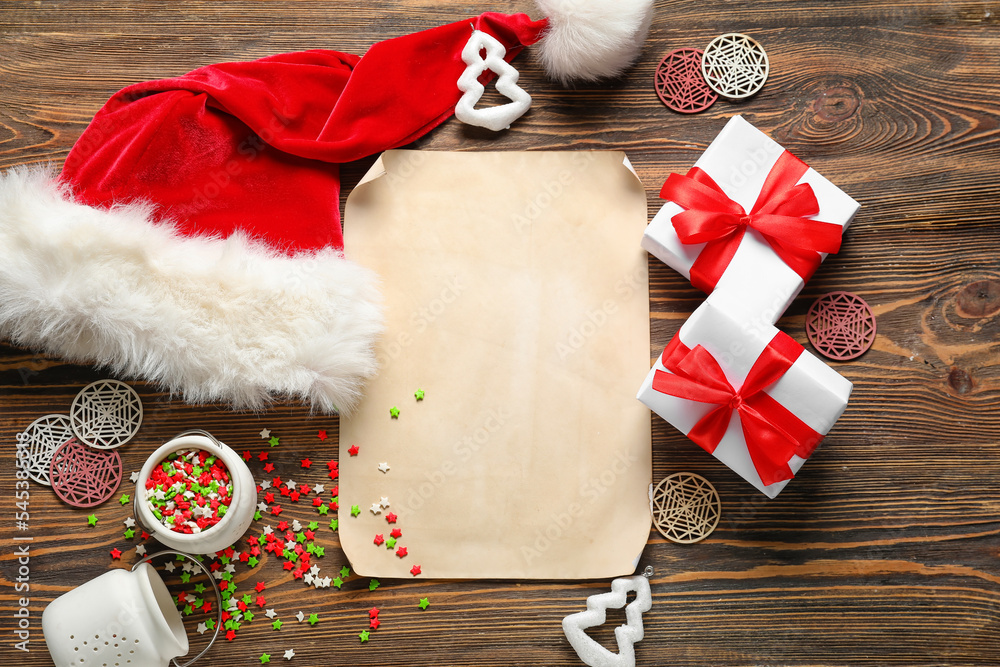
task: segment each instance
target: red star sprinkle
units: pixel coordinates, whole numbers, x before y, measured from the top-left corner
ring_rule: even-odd
[[[289,525],[287,521],[282,520],[278,523],[277,528],[278,530],[283,532],[288,530]]]
[[[264,500],[266,504],[268,504],[273,503],[274,499],[274,496],[272,492],[268,491],[269,492],[265,493]]]
[[[251,452],[249,450],[242,452],[242,457],[245,461],[249,461],[252,456]]]
[[[236,634],[234,630],[231,629],[226,632],[226,639],[229,641],[235,640]]]
[[[271,509],[271,514],[276,516],[280,514],[282,510],[282,509],[278,504]]]
[[[297,579],[301,579],[303,577],[303,573],[301,569],[295,569],[293,573],[293,577]]]
[[[335,469],[329,472],[329,478],[332,480],[336,480],[339,476],[339,471]]]
[[[352,445],[349,449],[348,451],[351,457],[352,456],[357,456],[359,452],[359,447],[356,445]]]
[[[219,589],[222,590],[227,590],[229,586],[229,582],[225,580],[221,580],[219,583]]]
[[[260,608],[264,608],[266,604],[266,599],[262,596],[258,595],[255,600],[255,602]]]
[[[115,548],[113,548],[110,552],[111,558],[115,560],[120,560],[122,553],[119,549]]]
[[[319,430],[318,433],[318,438],[321,440],[325,440],[327,437],[327,432],[324,430]]]
[[[276,488],[277,488],[281,487],[282,483],[281,478],[279,477],[275,477],[273,478],[272,479],[272,486]]]
[[[261,451],[258,455],[258,459],[263,462],[268,460],[268,452],[266,451]]]
[[[388,512],[385,516],[387,523],[391,524],[395,524],[398,517],[394,513],[390,512]]]
[[[399,547],[396,551],[396,555],[400,558],[404,558],[407,554],[407,548],[405,547]]]
[[[285,561],[283,565],[283,569],[287,570],[291,570],[295,567],[293,562],[289,561]]]
[[[271,463],[269,462],[265,464],[264,468],[264,472],[269,473],[273,471],[275,466]]]
[[[231,618],[231,614],[227,611],[223,611],[221,615],[222,621],[224,622],[230,619]]]
[[[312,464],[312,462],[309,458],[305,458],[305,459],[300,460],[301,467],[306,468],[310,468]]]
[[[380,621],[377,617],[375,618],[370,619],[370,629],[376,629],[380,626]]]
[[[373,607],[369,612],[369,617],[373,619],[378,617],[380,611],[377,607]]]
[[[212,604],[210,601],[206,601],[202,606],[201,608],[202,612],[208,613],[211,612],[212,608]]]
[[[144,530],[141,533],[141,539],[144,540],[148,540],[150,537],[149,533]]]
[[[334,470],[338,468],[339,464],[337,460],[332,460],[328,461],[327,466],[329,470]]]
[[[280,491],[281,495],[285,496],[289,496],[290,494],[290,489],[284,486],[280,488]]]
[[[311,492],[311,487],[306,484],[305,484],[298,486],[298,489],[302,495],[307,495]]]
[[[292,502],[297,502],[301,494],[297,491],[292,491],[289,495],[290,498]]]
[[[255,586],[255,591],[259,593],[263,591],[266,587],[264,581],[258,581]]]
[[[314,507],[318,507],[323,504],[323,502],[322,498],[318,497],[317,497],[313,499],[313,505]]]
[[[384,539],[383,534],[376,534],[374,539],[374,543],[376,546],[380,546],[384,543]]]
[[[398,539],[402,536],[402,532],[399,528],[395,528],[390,532],[391,537]]]
[[[413,576],[417,576],[417,575],[421,574],[421,566],[419,565],[415,565],[411,568],[410,572]]]

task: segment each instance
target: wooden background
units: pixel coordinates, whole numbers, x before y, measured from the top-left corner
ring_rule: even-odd
[[[653,531],[638,568],[653,565],[653,609],[645,615],[645,640],[637,646],[638,665],[998,665],[1000,660],[1000,217],[996,171],[1000,163],[1000,3],[947,1],[661,0],[642,58],[621,82],[565,90],[546,80],[530,48],[515,61],[534,108],[508,132],[496,136],[450,121],[414,145],[427,150],[624,149],[646,186],[650,216],[658,207],[657,190],[670,172],[686,170],[732,114],[739,112],[864,204],[839,253],[827,261],[778,325],[804,344],[804,314],[813,298],[841,288],[864,296],[879,318],[876,346],[859,360],[834,366],[855,384],[851,405],[822,447],[778,499],[769,501],[654,416],[654,480],[676,471],[700,472],[718,487],[724,507],[723,521],[709,541],[689,547],[668,543]],[[492,10],[539,12],[527,1],[487,4],[466,1],[100,2],[89,0],[46,0],[0,4],[0,167],[48,161],[59,166],[93,114],[114,91],[133,82],[176,75],[205,64],[315,47],[361,53],[373,42]],[[366,579],[353,577],[343,589],[306,590],[271,558],[251,576],[239,569],[242,591],[263,577],[285,627],[277,633],[263,619],[243,627],[235,641],[213,648],[205,665],[250,665],[294,647],[296,665],[580,665],[559,624],[610,582],[398,581],[369,593]],[[2,664],[50,665],[39,625],[43,607],[61,593],[120,563],[110,561],[109,548],[129,548],[120,531],[127,511],[113,502],[99,508],[97,528],[34,484],[31,497],[30,654],[14,651],[13,460],[15,434],[40,415],[67,411],[75,392],[102,372],[0,345],[0,550],[0,657]],[[336,455],[335,437],[320,443],[316,430],[337,431],[337,418],[312,417],[301,407],[279,404],[263,415],[233,414],[217,406],[186,406],[138,382],[147,418],[138,440],[122,451],[126,471],[136,470],[152,447],[187,427],[204,427],[238,449],[261,446],[257,431],[266,426],[282,436],[277,469],[305,481],[296,461],[306,454],[321,461]],[[761,94],[739,105],[721,101],[705,113],[685,117],[668,111],[653,93],[653,71],[667,49],[703,46],[718,33],[742,31],[759,39],[770,56],[771,76]],[[651,259],[651,360],[703,298],[673,271]],[[371,606],[381,607],[383,625],[364,646],[357,639]],[[342,565],[336,535],[326,529],[317,540],[328,547],[324,569]],[[344,168],[346,193],[372,162],[367,160]],[[290,618],[298,610],[319,612],[322,622],[309,628]],[[619,612],[594,636],[611,647]],[[415,606],[422,596],[432,601],[426,612]],[[308,507],[286,512],[308,520]]]

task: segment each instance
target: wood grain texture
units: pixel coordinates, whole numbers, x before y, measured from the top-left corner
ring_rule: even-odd
[[[874,348],[858,360],[833,365],[856,386],[849,409],[798,477],[777,499],[770,502],[654,416],[654,479],[682,470],[705,475],[717,488],[724,504],[721,525],[707,541],[683,548],[652,533],[638,568],[653,565],[653,610],[645,615],[646,639],[637,647],[638,665],[1000,665],[1000,219],[995,176],[1000,163],[1000,2],[756,0],[661,0],[642,59],[621,81],[566,90],[547,81],[531,48],[514,62],[535,102],[528,115],[499,137],[451,120],[414,145],[425,150],[625,149],[647,189],[650,216],[659,207],[658,188],[670,172],[686,170],[732,114],[739,112],[864,204],[839,254],[827,261],[778,325],[805,345],[804,316],[813,299],[836,288],[855,292],[871,303],[880,327]],[[539,13],[525,0],[492,7],[467,1],[425,0],[116,3],[89,0],[17,1],[0,4],[0,167],[49,162],[58,166],[106,97],[131,82],[176,75],[209,63],[319,47],[361,53],[373,42],[495,9]],[[213,649],[205,665],[251,665],[264,650],[276,661],[288,647],[298,654],[291,665],[580,665],[564,638],[559,623],[609,582],[398,581],[369,592],[366,579],[352,578],[342,589],[308,590],[267,557],[255,573],[237,570],[241,591],[265,579],[268,601],[287,623],[279,633],[260,620],[243,627],[236,640]],[[15,434],[41,414],[66,411],[76,391],[102,373],[13,347],[0,346],[0,622],[2,664],[51,665],[39,628],[42,609],[55,596],[111,567],[109,548],[127,548],[120,529],[126,510],[113,503],[100,507],[97,528],[36,485],[31,492],[31,653],[15,652],[13,446]],[[259,449],[262,426],[281,434],[283,445],[271,455],[279,471],[302,480],[323,476],[297,467],[303,456],[322,462],[337,455],[335,437],[320,443],[316,430],[337,431],[337,421],[282,403],[263,415],[234,414],[216,406],[188,406],[137,382],[147,415],[139,439],[121,451],[126,471],[136,470],[152,447],[187,427],[204,427],[238,449]],[[748,32],[765,46],[772,74],[761,94],[739,105],[722,101],[696,117],[672,114],[655,97],[652,74],[664,52],[732,31]],[[703,299],[679,275],[651,259],[651,359]],[[321,565],[332,570],[345,562],[335,532],[325,529],[316,540],[329,548]],[[371,606],[381,607],[382,626],[365,646],[357,640]],[[370,158],[344,167],[347,192],[372,163]],[[315,627],[296,624],[291,616],[299,609],[321,615]],[[609,646],[619,613],[593,635]],[[307,520],[316,513],[287,503],[285,516]],[[416,608],[421,596],[432,601],[426,612]]]

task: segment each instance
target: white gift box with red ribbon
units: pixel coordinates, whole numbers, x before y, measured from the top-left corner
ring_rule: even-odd
[[[797,246],[793,250],[814,256],[815,266],[795,272],[751,220],[739,230],[738,246],[727,262],[708,263],[707,242],[683,242],[677,228],[677,216],[687,209],[673,201],[667,201],[647,227],[642,240],[645,249],[683,275],[702,291],[718,293],[717,303],[740,321],[773,324],[797,295],[812,272],[826,256],[826,252],[806,250]],[[797,167],[788,185],[809,184],[818,210],[813,214],[801,216],[804,221],[819,221],[838,226],[841,233],[847,228],[861,205],[828,180],[787,153],[778,143],[737,115],[732,118],[695,163],[695,168],[712,179],[720,191],[747,212],[752,212],[770,175],[778,164]],[[713,266],[707,277],[701,266]],[[785,226],[782,231],[794,230],[794,226]],[[801,230],[806,237],[810,230]]]
[[[851,382],[810,354],[788,336],[773,327],[748,327],[711,300],[702,304],[683,326],[650,371],[636,398],[689,437],[706,431],[706,420],[721,436],[713,450],[697,440],[698,444],[770,498],[775,498],[788,483],[787,478],[774,482],[772,478],[795,474],[845,410],[852,388]],[[706,361],[706,352],[718,366],[725,379],[715,378],[715,385],[728,383],[735,392],[731,398],[726,395],[728,390],[702,386],[713,384],[712,362],[692,370],[684,365],[695,355]],[[657,389],[658,383],[672,380],[681,387],[670,390],[681,394],[698,391],[715,397],[715,402],[704,402],[669,394]],[[775,363],[770,376],[760,379],[763,359]],[[748,377],[752,374],[765,384],[756,391],[747,386]],[[687,372],[688,379],[669,378]],[[761,441],[774,446],[761,451]],[[753,437],[748,445],[747,432],[748,424]]]

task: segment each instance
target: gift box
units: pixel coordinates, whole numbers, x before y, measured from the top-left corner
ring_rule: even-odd
[[[732,118],[686,175],[671,174],[661,190],[661,197],[668,200],[648,225],[641,246],[690,280],[694,286],[707,293],[720,292],[717,302],[741,320],[775,323],[828,253],[839,250],[840,238],[861,205],[825,178],[783,149],[780,145],[737,115]]]
[[[708,299],[696,310],[661,354],[639,390],[638,399],[770,498],[776,497],[826,435],[846,408],[853,384],[816,358],[786,334],[774,328],[749,328]]]

